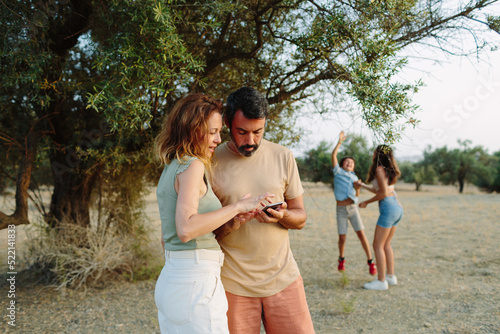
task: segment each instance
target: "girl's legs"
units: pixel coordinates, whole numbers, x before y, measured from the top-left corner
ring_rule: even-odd
[[[377,265],[378,269],[378,280],[383,282],[385,281],[387,258],[386,260],[385,245],[391,233],[392,228],[385,228],[377,225],[375,231],[373,246]],[[392,263],[393,265],[393,258]]]
[[[397,227],[395,226],[390,229],[390,231],[389,236],[388,236],[384,246],[384,250],[386,258],[386,274],[390,275],[394,275],[394,255],[393,250],[391,245],[391,241],[395,233]]]
[[[386,274],[394,275],[394,256],[391,241],[395,233],[397,224],[401,219],[403,212],[402,208],[396,198],[392,196],[385,198],[379,202],[379,209],[380,215],[376,227],[373,245],[376,258],[376,263],[378,267],[378,280],[384,282]]]

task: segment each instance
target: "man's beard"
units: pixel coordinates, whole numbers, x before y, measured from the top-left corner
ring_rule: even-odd
[[[256,145],[245,145],[238,147],[237,148],[238,152],[243,155],[243,156],[248,157],[252,156],[256,151],[258,149],[259,145],[255,144]],[[249,151],[245,150],[249,148],[253,148],[253,150]]]
[[[233,142],[234,143],[237,150],[240,154],[246,157],[249,157],[253,155],[257,150],[259,146],[259,144],[249,145],[236,146],[236,142],[234,138],[231,133],[231,137]],[[250,148],[253,148],[253,150],[249,151],[245,150]]]

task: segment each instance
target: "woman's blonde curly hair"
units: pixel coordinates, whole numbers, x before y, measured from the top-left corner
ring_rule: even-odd
[[[213,112],[223,113],[222,106],[222,102],[203,94],[196,93],[187,95],[176,103],[170,113],[165,117],[160,132],[155,141],[155,150],[156,156],[163,164],[170,164],[172,160],[177,159],[181,161],[188,156],[194,157],[200,159],[210,170],[210,160],[205,155],[206,146],[205,142],[208,129],[207,121]]]

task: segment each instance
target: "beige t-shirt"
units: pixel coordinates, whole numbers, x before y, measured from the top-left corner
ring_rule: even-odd
[[[270,224],[264,224],[252,219],[239,229],[230,233],[219,242],[225,254],[225,259],[221,275],[225,290],[233,294],[242,296],[259,297],[271,296],[283,290],[291,284],[299,277],[300,273],[290,248],[288,230],[278,223]],[[257,196],[265,192],[275,193],[274,202],[295,198],[301,195],[303,191],[296,163],[292,153],[283,146],[263,140],[255,154],[250,157],[245,157],[231,150],[226,143],[218,147],[216,151],[216,165],[214,169],[213,189],[223,206],[236,202],[247,193]]]

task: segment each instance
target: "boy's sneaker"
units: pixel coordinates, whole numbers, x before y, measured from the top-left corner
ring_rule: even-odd
[[[397,285],[397,277],[394,275],[390,276],[392,275],[387,275],[386,274],[385,279],[389,286],[390,285]]]
[[[369,269],[369,274],[373,276],[377,274],[377,269],[375,263],[371,262],[372,263],[368,263]],[[386,279],[387,281],[387,276]]]
[[[341,272],[345,271],[345,259],[339,259],[338,262],[338,271],[342,271]]]
[[[370,290],[386,290],[388,289],[388,285],[387,281],[382,282],[377,279],[375,279],[375,280],[369,283],[364,284],[364,288]]]

